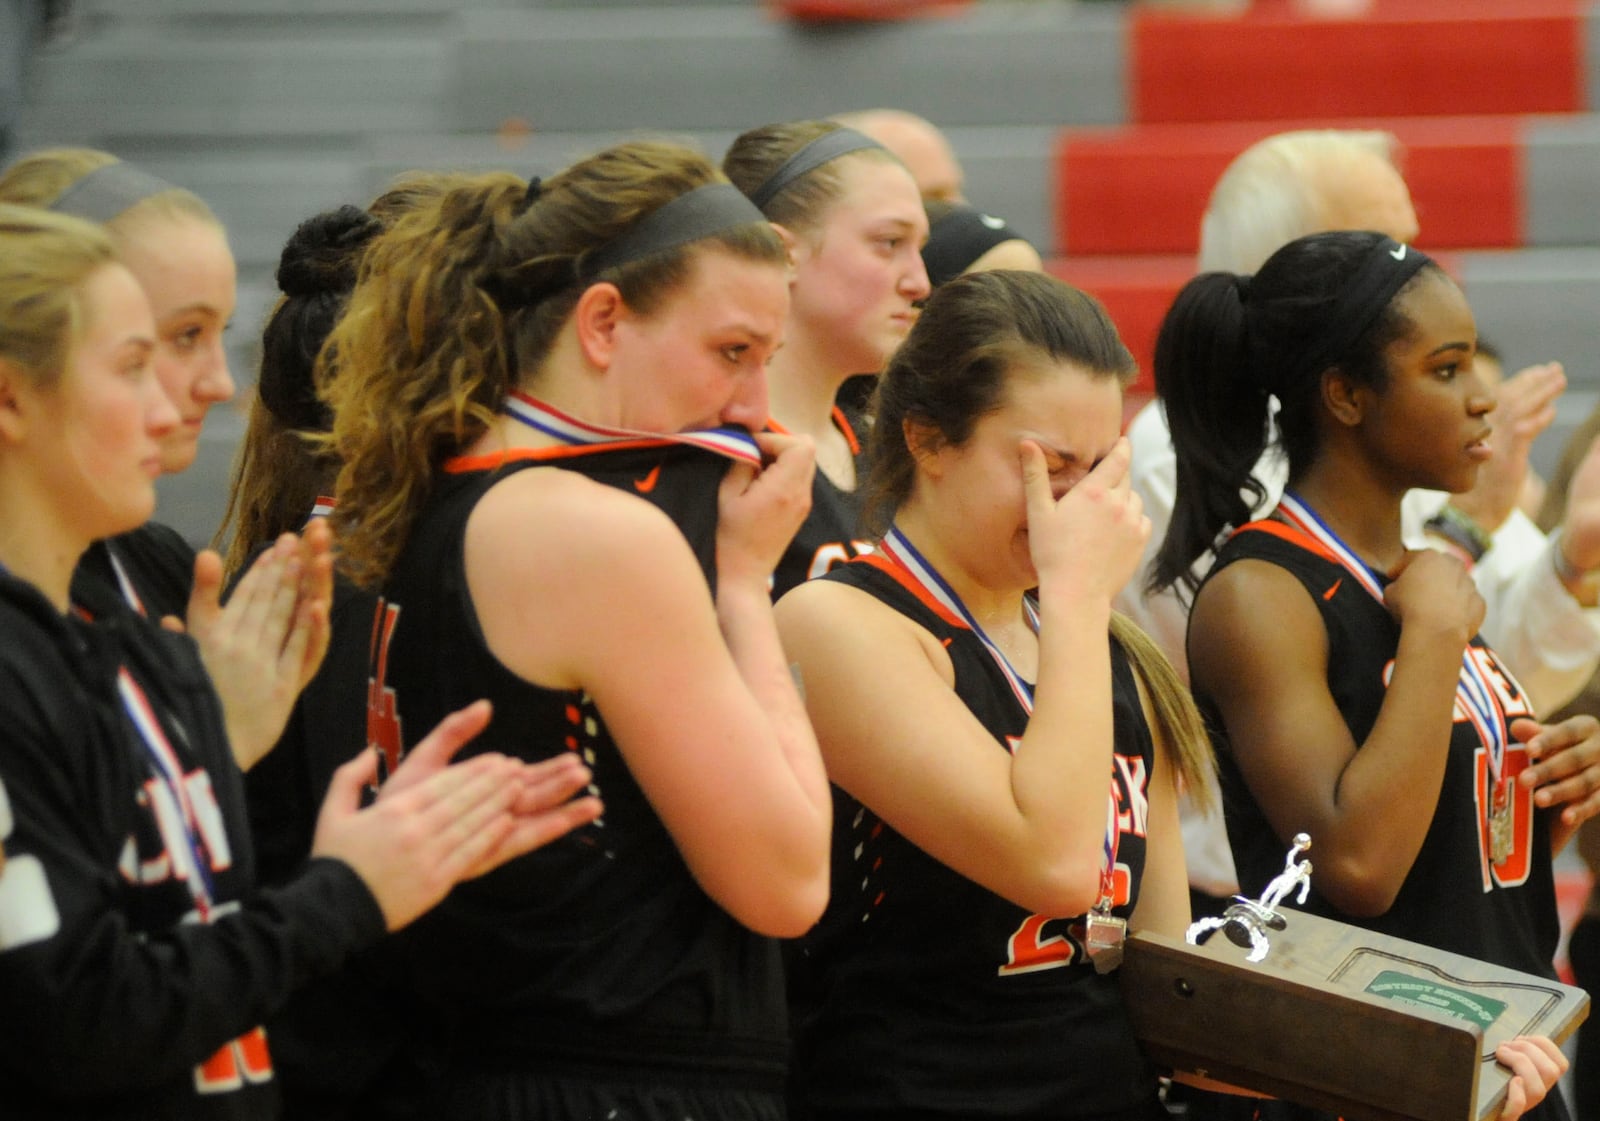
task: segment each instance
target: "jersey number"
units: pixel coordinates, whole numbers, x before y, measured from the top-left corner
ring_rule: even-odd
[[[1072,934],[1081,932],[1081,919],[1066,920],[1035,914],[1025,919],[1007,941],[1007,961],[998,968],[998,974],[1004,976],[1069,966],[1079,959],[1079,944]],[[1113,886],[1113,905],[1125,905],[1131,895],[1130,872],[1126,865],[1118,864],[1114,871]],[[1049,923],[1069,924],[1064,932],[1046,937],[1043,932]]]
[[[370,664],[373,668],[369,681],[367,701],[367,738],[369,746],[379,749],[382,765],[378,781],[383,781],[398,767],[403,751],[402,729],[394,690],[385,685],[389,648],[401,608],[380,599],[376,607],[370,650]]]

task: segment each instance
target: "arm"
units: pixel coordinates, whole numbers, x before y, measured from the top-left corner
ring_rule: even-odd
[[[1143,539],[1143,521],[1126,487],[1127,450],[1121,446],[1063,498],[1054,500],[1039,450],[1025,444],[1030,542],[1040,579],[1041,623],[1034,713],[1014,751],[1006,752],[954,692],[954,671],[947,652],[929,632],[860,591],[823,581],[797,587],[779,604],[778,619],[785,647],[802,668],[807,703],[831,778],[918,847],[964,876],[1033,912],[1054,916],[1080,915],[1096,902],[1104,839],[1106,785],[1102,777],[1110,773],[1113,735],[1109,654],[1106,639],[1111,593],[1131,570]]]
[[[832,806],[802,707],[770,631],[772,610],[752,595],[736,572],[725,603],[715,605],[682,533],[659,511],[634,497],[566,472],[526,470],[495,486],[474,509],[467,527],[465,554],[469,586],[479,613],[488,646],[513,673],[546,688],[585,689],[592,695],[631,771],[703,889],[735,918],[761,933],[794,937],[814,924],[826,901]]]
[[[1307,831],[1317,843],[1317,888],[1334,906],[1354,915],[1380,915],[1390,906],[1423,843],[1442,784],[1462,653],[1477,624],[1478,600],[1462,567],[1450,558],[1426,552],[1415,558],[1388,590],[1387,602],[1403,623],[1392,676],[1376,721],[1364,743],[1356,744],[1326,684],[1328,648],[1324,625],[1307,592],[1292,575],[1274,565],[1248,560],[1234,564],[1207,583],[1190,621],[1195,688],[1216,702],[1245,781],[1280,837]]]
[[[187,1078],[191,1069],[257,1025],[298,987],[332,970],[352,953],[427,910],[464,876],[483,870],[486,860],[507,859],[594,815],[586,800],[524,813],[526,768],[502,757],[483,756],[454,767],[441,766],[487,719],[486,705],[451,717],[418,746],[422,767],[435,770],[374,809],[357,810],[361,788],[376,768],[371,752],[340,770],[323,810],[310,864],[285,887],[219,902],[212,923],[182,921],[172,904],[173,885],[129,886],[117,861],[139,774],[102,758],[132,749],[102,736],[106,714],[39,717],[50,708],[20,703],[26,682],[7,681],[9,733],[0,743],[0,772],[9,795],[11,860],[0,883],[0,985],[27,1015],[0,1017],[0,1061],[51,1097],[69,1100],[131,1093]],[[586,776],[569,774],[556,791],[535,780],[542,793],[563,799]],[[160,899],[173,911],[168,926],[147,917]],[[132,915],[146,915],[142,934],[132,931]]]
[[[1546,538],[1521,512],[1514,512],[1495,536],[1494,544],[1472,574],[1487,604],[1482,635],[1506,664],[1541,712],[1554,711],[1578,694],[1600,660],[1600,611],[1584,605],[1558,577],[1553,550],[1564,547],[1565,531]]]

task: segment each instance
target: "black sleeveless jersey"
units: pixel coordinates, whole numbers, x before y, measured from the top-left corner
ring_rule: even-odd
[[[772,596],[775,601],[790,589],[807,580],[821,575],[867,550],[870,544],[861,538],[859,485],[865,480],[866,458],[861,437],[862,421],[836,406],[832,413],[834,424],[845,437],[851,450],[857,479],[858,491],[843,491],[835,485],[819,470],[814,474],[811,510],[780,560],[773,578]]]
[[[823,923],[806,939],[806,967],[814,971],[819,1003],[797,1026],[795,1093],[818,1114],[925,1114],[930,1116],[1091,1118],[1134,1111],[1155,1101],[1157,1075],[1137,1046],[1113,976],[1097,974],[1082,950],[1082,917],[1048,917],[1029,913],[923,853],[857,801],[835,788],[835,890]],[[906,583],[893,563],[875,553],[838,568],[825,577],[866,591],[925,628],[945,644],[954,665],[956,693],[994,736],[997,750],[1007,750],[1024,733],[1028,718],[990,654],[974,632]],[[1111,786],[1118,800],[1120,833],[1116,857],[1115,914],[1126,918],[1136,905],[1145,858],[1148,789],[1155,751],[1127,658],[1112,642],[1115,754]]]
[[[128,533],[94,543],[81,559],[73,575],[72,596],[74,603],[107,602],[104,593],[109,592],[112,598],[132,607],[118,572],[119,567],[148,618],[158,621],[168,614],[185,620],[193,582],[195,551],[174,529],[152,521]]]
[[[452,1064],[612,1077],[644,1069],[663,1082],[711,1078],[782,1089],[786,1030],[777,944],[739,925],[698,887],[665,827],[632,777],[594,702],[586,693],[540,688],[512,674],[488,649],[477,619],[496,605],[472,602],[464,570],[464,536],[469,517],[484,493],[515,471],[539,466],[566,469],[641,497],[665,511],[683,531],[710,582],[714,577],[717,491],[729,461],[695,447],[644,444],[546,449],[453,462],[438,480],[384,589],[376,639],[367,735],[387,752],[402,753],[445,715],[480,696],[494,701],[493,722],[463,753],[497,751],[532,761],[577,751],[591,768],[606,810],[601,820],[457,888],[441,906],[405,932],[404,986],[426,1003],[437,1032],[433,1045]],[[537,595],[560,596],[563,588],[532,588]]]
[[[1317,891],[1314,874],[1306,910],[1399,937],[1550,978],[1558,933],[1551,864],[1549,814],[1535,810],[1529,789],[1513,783],[1516,842],[1512,855],[1497,866],[1490,860],[1485,811],[1489,769],[1485,747],[1459,700],[1448,746],[1448,761],[1437,805],[1419,801],[1417,811],[1432,816],[1427,837],[1391,908],[1383,915],[1366,919],[1338,913]],[[1263,521],[1235,533],[1219,554],[1213,574],[1244,558],[1259,559],[1283,568],[1302,583],[1321,615],[1329,637],[1327,685],[1357,744],[1369,735],[1383,703],[1401,631],[1391,614],[1312,538],[1278,521]],[[1196,695],[1212,729],[1221,772],[1227,828],[1244,893],[1254,896],[1282,869],[1289,842],[1277,836],[1244,781],[1215,706],[1205,695]],[[1468,651],[1495,690],[1504,721],[1534,714],[1518,683],[1477,636]],[[1530,763],[1526,752],[1508,733],[1505,773],[1513,776]]]

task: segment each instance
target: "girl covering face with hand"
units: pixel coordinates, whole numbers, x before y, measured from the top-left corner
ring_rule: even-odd
[[[1122,388],[1134,365],[1101,307],[1084,294],[1041,274],[995,271],[959,277],[938,289],[879,382],[867,493],[869,518],[885,531],[880,549],[791,591],[777,608],[785,647],[799,666],[829,774],[842,793],[835,814],[835,897],[799,962],[807,999],[798,1028],[795,1092],[810,1116],[1161,1118],[1156,1072],[1137,1047],[1109,967],[1128,923],[1180,935],[1189,919],[1176,809],[1179,779],[1205,791],[1210,769],[1197,716],[1148,640],[1112,615],[1109,601],[1136,565],[1148,526],[1127,486],[1128,448],[1119,435]]]

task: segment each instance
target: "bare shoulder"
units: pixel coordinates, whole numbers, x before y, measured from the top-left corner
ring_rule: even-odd
[[[947,677],[954,679],[949,656],[931,633],[868,592],[835,580],[815,579],[796,586],[779,600],[774,611],[782,640],[788,654],[802,661],[848,657],[897,657],[896,652],[923,652]]]
[[[1292,573],[1267,561],[1248,559],[1237,561],[1208,580],[1197,595],[1191,615],[1188,641],[1191,678],[1197,688],[1214,693],[1232,683],[1269,681],[1287,672],[1297,673],[1308,659],[1326,658],[1327,633],[1311,595]]]
[[[494,485],[475,506],[465,528],[464,563],[472,602],[490,648],[514,673],[546,687],[572,687],[586,665],[607,654],[606,644],[637,629],[643,619],[664,619],[683,611],[709,613],[712,600],[705,578],[683,534],[665,513],[639,498],[567,470],[534,468],[519,472]]]
[[[503,566],[530,574],[577,579],[595,574],[595,564],[612,577],[643,571],[676,555],[693,564],[688,546],[670,518],[647,501],[565,469],[531,469],[509,475],[488,491],[467,520],[467,560],[474,571],[487,572]]]

